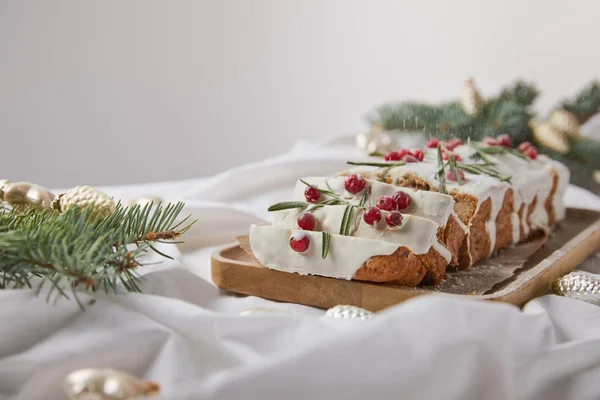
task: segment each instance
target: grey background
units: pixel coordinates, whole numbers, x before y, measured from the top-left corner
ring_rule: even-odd
[[[287,150],[298,139],[309,140],[342,133],[354,133],[367,128],[363,118],[377,104],[390,99],[415,98],[437,101],[456,96],[466,75],[474,76],[483,94],[491,94],[518,76],[536,81],[544,93],[536,106],[542,113],[600,73],[600,53],[597,39],[600,2],[594,1],[391,1],[243,0],[197,1],[0,1],[0,177],[32,181],[51,187],[84,184],[99,185],[182,179],[213,174],[224,169]]]

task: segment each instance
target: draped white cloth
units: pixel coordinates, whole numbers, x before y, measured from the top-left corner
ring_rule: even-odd
[[[46,304],[44,296],[36,298],[26,290],[4,290],[0,294],[0,399],[66,399],[60,384],[69,371],[86,367],[112,367],[160,383],[164,399],[507,399],[600,399],[600,307],[565,298],[546,296],[531,301],[523,310],[507,305],[431,296],[415,299],[381,312],[373,320],[334,320],[323,317],[324,310],[223,293],[210,281],[210,255],[216,245],[232,241],[234,235],[247,233],[248,224],[268,219],[267,205],[288,198],[298,176],[325,175],[344,169],[346,160],[359,157],[347,138],[317,144],[299,143],[287,154],[231,170],[210,178],[160,184],[105,188],[108,193],[119,198],[156,195],[167,201],[183,200],[197,222],[181,248],[167,247],[176,260],[145,268],[144,294],[104,295],[81,295],[85,302],[96,299],[83,313],[74,301],[60,300],[56,305]],[[566,201],[573,206],[600,209],[600,199],[581,189],[570,186]],[[288,311],[239,317],[240,312],[257,306]]]

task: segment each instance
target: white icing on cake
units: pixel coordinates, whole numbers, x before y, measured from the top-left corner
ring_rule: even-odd
[[[426,254],[432,246],[449,262],[452,254],[442,245],[437,242],[437,226],[434,222],[415,216],[403,214],[402,226],[389,228],[385,222],[385,217],[389,212],[381,210],[382,218],[376,225],[372,226],[363,221],[363,211],[358,210],[355,214],[355,223],[350,232],[351,236],[384,241],[407,247],[415,254]],[[346,205],[337,206],[327,206],[310,211],[316,220],[315,230],[335,233],[339,232]],[[298,229],[297,218],[305,210],[301,209],[291,209],[274,212],[274,226],[291,229]],[[366,260],[362,254],[356,254],[357,257]]]
[[[440,227],[444,227],[453,211],[454,201],[452,196],[446,195],[440,193],[414,190],[410,188],[405,188],[385,183],[367,179],[367,186],[369,186],[371,191],[368,205],[373,205],[378,197],[383,196],[392,196],[395,192],[402,191],[408,194],[411,198],[411,206],[401,212],[424,218],[433,221]],[[344,187],[344,176],[330,178],[318,177],[311,177],[303,178],[302,180],[321,189],[326,189],[330,188],[337,193],[341,193],[342,197],[352,204],[358,204],[362,196],[362,192],[355,194],[348,193]],[[293,195],[293,200],[301,201],[305,201],[304,192],[306,185],[298,180]]]
[[[269,268],[286,272],[294,272],[304,275],[308,274],[319,275],[350,280],[365,261],[374,256],[381,255],[391,255],[398,249],[398,245],[390,242],[335,234],[331,234],[329,252],[326,258],[322,259],[322,232],[304,231],[311,241],[309,247],[304,253],[299,253],[290,248],[289,243],[290,237],[294,230],[280,227],[252,225],[250,229],[250,245],[254,255],[261,264]]]

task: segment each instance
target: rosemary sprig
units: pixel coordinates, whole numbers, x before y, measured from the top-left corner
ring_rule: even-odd
[[[439,187],[438,190],[443,194],[447,194],[446,185],[445,167],[446,165],[444,162],[442,155],[442,144],[441,141],[438,145],[438,152],[437,156],[438,162],[438,167],[439,167],[437,175],[439,183]]]
[[[403,162],[397,162],[393,163],[385,162],[381,163],[375,162],[357,162],[347,161],[347,164],[357,166],[363,166],[384,167],[389,167],[391,168],[404,165],[406,164]]]
[[[470,173],[477,175],[484,174],[500,180],[501,181],[508,182],[510,183],[512,176],[503,176],[497,171],[487,166],[483,165],[473,164],[459,163],[459,167]]]
[[[326,259],[327,255],[328,255],[329,247],[331,236],[332,235],[328,232],[323,231],[322,234],[322,259]]]
[[[336,193],[334,191],[321,189],[314,185],[312,185],[301,179],[300,180],[301,182],[307,186],[308,186],[320,192],[321,194],[326,195],[332,197],[339,198],[339,195]]]
[[[345,210],[343,216],[341,223],[340,232],[340,234],[345,236],[349,236],[353,217],[354,213],[354,207],[350,205],[348,205]]]
[[[332,198],[334,199],[328,199],[321,202],[317,204],[314,204],[310,206],[306,209],[306,212],[309,212],[315,209],[323,207],[327,205],[339,205],[343,202],[339,199]]]
[[[288,201],[286,202],[281,202],[271,205],[268,209],[269,212],[284,210],[289,209],[300,208],[304,208],[310,205],[309,204],[309,203],[298,201]]]
[[[359,203],[359,207],[362,208],[366,207],[365,206],[370,193],[368,192],[370,191],[369,188],[365,188],[363,191],[363,193]]]
[[[491,154],[511,154],[527,160],[528,158],[517,150],[512,148],[502,147],[504,146],[474,146],[478,153]]]
[[[452,154],[453,153],[448,152],[448,158],[449,156],[448,164],[451,170],[453,170],[456,176],[457,182],[459,186],[462,185],[462,179],[460,173],[459,166],[458,168],[456,160]]]

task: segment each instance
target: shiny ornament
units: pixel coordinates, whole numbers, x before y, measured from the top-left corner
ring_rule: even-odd
[[[0,179],[0,199],[3,199],[4,197],[4,189],[10,182],[9,180],[5,179]]]
[[[552,112],[548,121],[550,125],[572,137],[581,137],[580,129],[580,125],[578,120],[575,115],[570,112],[563,109],[557,109]]]
[[[568,154],[570,147],[566,134],[556,128],[548,123],[534,123],[532,126],[533,136],[536,142],[542,146],[555,151],[561,154]]]
[[[38,185],[27,182],[11,182],[4,180],[0,182],[2,200],[14,208],[20,209],[24,209],[32,206],[40,210],[51,210],[53,201],[55,196],[48,190]]]
[[[482,107],[484,103],[483,99],[474,83],[473,79],[469,78],[465,80],[462,88],[459,99],[461,107],[466,114],[472,116],[477,114]]]
[[[116,206],[114,200],[99,190],[89,186],[77,186],[66,193],[59,196],[53,205],[61,212],[64,212],[73,207],[78,207],[81,209],[89,210],[89,218],[92,220],[98,220],[107,217],[114,211]]]
[[[600,275],[582,271],[575,271],[564,276],[553,283],[552,288],[553,293],[567,297],[580,300],[597,305],[600,305]]]
[[[137,399],[141,396],[151,396],[159,394],[159,385],[151,381],[144,381],[136,377],[118,370],[108,369],[99,369],[90,368],[73,371],[64,380],[64,388],[70,399],[75,400],[93,399],[98,400],[124,400]]]
[[[364,309],[355,306],[345,305],[338,305],[334,307],[329,309],[328,309],[325,315],[328,317],[335,319],[358,319],[365,320],[372,319],[374,315],[373,313]]]
[[[384,131],[377,130],[373,130],[367,133],[362,133],[356,136],[356,140],[358,148],[367,154],[371,154],[377,152],[384,154],[390,152],[395,149],[396,145],[390,134]]]

